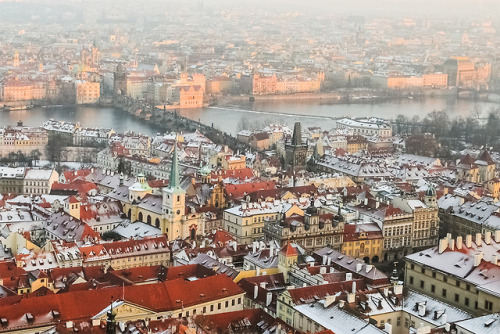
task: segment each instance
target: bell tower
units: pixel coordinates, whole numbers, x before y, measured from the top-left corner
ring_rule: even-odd
[[[170,173],[169,186],[163,189],[162,196],[162,209],[163,215],[167,222],[169,229],[169,239],[179,237],[174,231],[181,231],[181,227],[180,225],[185,215],[185,191],[180,186],[177,151],[177,140],[174,145],[172,160],[172,164]]]
[[[437,195],[436,190],[433,184],[429,183],[428,188],[425,193],[424,199],[424,203],[427,207],[432,208],[436,208],[437,206]]]

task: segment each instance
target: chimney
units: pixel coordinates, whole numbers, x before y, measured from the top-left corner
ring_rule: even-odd
[[[380,204],[380,203],[377,199],[376,203],[375,208],[378,209]]]
[[[264,288],[265,290],[267,283],[265,282],[260,282],[260,284],[259,284],[261,288]]]
[[[339,303],[339,309],[343,309],[345,304],[345,301],[344,300],[340,300]]]
[[[327,258],[329,258],[325,255],[323,255],[322,260],[322,264],[325,265],[326,265],[327,261]]]
[[[270,247],[270,251],[269,254],[270,252],[270,257],[274,256],[274,247],[271,243]]]
[[[452,237],[451,233],[447,233],[446,239],[447,237],[448,241],[450,241]]]
[[[346,279],[344,280],[348,281],[351,281],[352,279],[352,273],[346,273]]]
[[[191,182],[193,186],[194,185],[196,184],[196,180],[193,176],[193,178],[191,178]]]
[[[449,247],[451,251],[452,249],[452,252],[455,248],[455,241],[454,239],[450,239],[449,242]]]
[[[266,306],[269,306],[271,304],[272,300],[272,293],[270,292],[268,292],[266,296]]]
[[[320,267],[320,274],[326,274],[327,268],[325,267]]]
[[[423,302],[422,302],[418,304],[418,310],[419,316],[423,317],[424,315],[425,317],[426,308],[426,304]]]
[[[496,230],[495,233],[494,238],[496,243],[500,243],[500,230]]]
[[[368,273],[372,270],[373,266],[374,265],[366,265],[366,273]]]
[[[389,323],[385,323],[384,331],[389,334],[392,334],[392,325]]]
[[[472,235],[467,235],[466,238],[466,246],[467,248],[471,248],[472,246]]]
[[[491,261],[493,264],[498,265],[498,258],[497,254],[494,254]]]
[[[256,267],[256,276],[260,276],[260,267]]]
[[[356,265],[356,272],[357,272],[361,271],[363,264],[363,263],[358,262]]]
[[[368,205],[368,198],[365,198],[364,200],[364,204],[365,206]]]
[[[477,247],[481,247],[482,243],[482,234],[480,233],[476,233],[476,237],[475,240]]]
[[[491,231],[487,231],[485,234],[485,243],[488,245],[492,244],[491,243]]]
[[[334,295],[329,295],[325,297],[324,307],[326,308],[328,307],[335,302],[336,298],[336,296]]]
[[[403,285],[401,284],[399,284],[394,286],[394,294],[397,295],[401,295],[403,292]]]
[[[446,332],[450,332],[451,328],[451,324],[450,323],[446,323],[445,326],[445,328]]]
[[[446,238],[444,238],[439,241],[439,254],[440,254],[444,252],[448,246],[448,239]]]
[[[331,261],[332,261],[331,257],[328,257],[327,261],[327,265],[331,265]]]
[[[332,267],[329,268],[329,273],[334,273],[335,271],[336,270]]]
[[[355,296],[357,296],[353,293],[348,293],[347,296],[347,302],[350,304],[354,304],[355,302]]]
[[[256,253],[257,249],[257,242],[254,241],[252,244],[252,249],[253,253]]]
[[[462,249],[463,240],[462,236],[458,236],[456,240],[456,248],[458,249]]]
[[[254,287],[254,298],[255,300],[258,296],[258,291],[259,287],[260,286],[256,285]]]
[[[355,294],[356,292],[356,283],[357,282],[353,281],[352,286],[352,293]]]
[[[477,267],[480,263],[483,257],[483,253],[481,252],[474,254],[474,266]]]

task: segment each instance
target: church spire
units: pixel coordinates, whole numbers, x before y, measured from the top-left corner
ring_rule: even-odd
[[[292,145],[297,146],[303,145],[302,144],[301,125],[301,123],[300,122],[296,122],[294,126],[294,130],[292,140]]]
[[[179,176],[178,167],[177,146],[177,140],[175,140],[174,149],[172,159],[172,164],[170,173],[169,186],[172,189],[179,188]]]

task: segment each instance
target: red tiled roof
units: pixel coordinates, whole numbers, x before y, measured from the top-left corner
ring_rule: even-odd
[[[159,312],[164,312],[236,295],[243,294],[243,290],[225,275],[216,275],[193,281],[181,279],[145,285],[135,285],[120,287],[110,287],[106,289],[78,291],[27,298],[20,296],[6,297],[0,300],[0,314],[9,321],[9,328],[16,327],[29,327],[37,324],[54,322],[54,320],[73,321],[89,319],[107,307],[110,301],[124,297],[125,301]],[[34,318],[34,322],[29,324],[21,319],[29,312]],[[55,320],[52,311],[57,311],[59,315]]]
[[[282,253],[286,255],[287,256],[297,256],[298,254],[297,250],[289,243],[283,247],[280,251],[280,253]]]
[[[256,191],[261,190],[276,189],[276,183],[271,181],[269,182],[261,181],[259,182],[246,183],[238,184],[225,184],[224,186],[226,194],[232,199],[236,199],[241,198],[246,195]]]

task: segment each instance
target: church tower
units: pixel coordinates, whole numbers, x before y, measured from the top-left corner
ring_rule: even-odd
[[[175,142],[172,160],[172,164],[170,173],[169,186],[163,189],[162,198],[162,209],[163,215],[167,222],[164,231],[168,236],[170,240],[174,239],[182,235],[182,224],[185,217],[185,191],[180,186],[178,161],[177,152],[177,142]]]
[[[297,171],[304,170],[306,166],[307,144],[302,144],[301,123],[296,121],[294,128],[294,130],[291,142],[287,143],[285,146],[285,166],[288,171]]]
[[[13,66],[15,67],[19,67],[20,65],[19,51],[18,53],[17,49],[14,54],[13,61]]]
[[[424,200],[424,204],[429,208],[436,208],[437,206],[437,195],[435,187],[430,183],[429,182],[428,188],[425,193]]]

